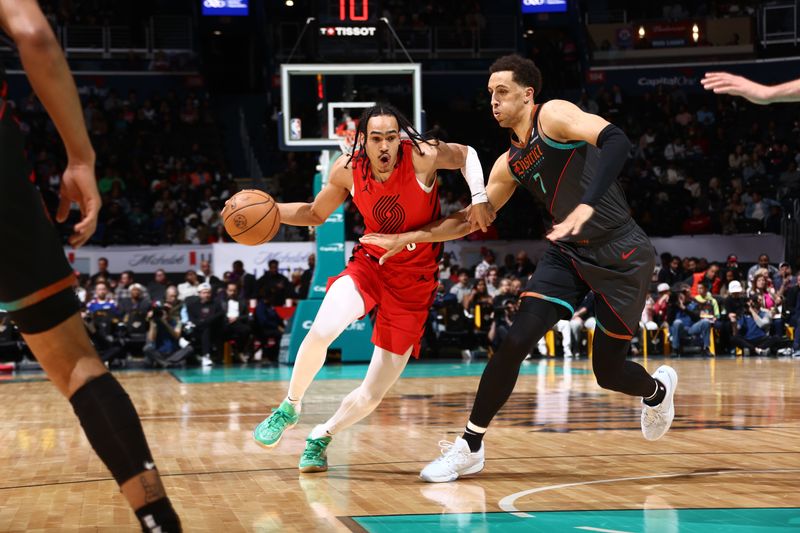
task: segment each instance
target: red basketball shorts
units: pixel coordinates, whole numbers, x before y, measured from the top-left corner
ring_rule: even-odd
[[[391,261],[379,266],[378,259],[370,256],[362,248],[355,250],[346,268],[337,276],[329,278],[327,288],[341,276],[351,276],[364,301],[366,314],[376,310],[372,341],[375,346],[396,354],[404,354],[408,348],[413,346],[412,355],[419,358],[420,342],[438,284],[438,265],[432,265],[430,269],[406,269],[391,265]]]

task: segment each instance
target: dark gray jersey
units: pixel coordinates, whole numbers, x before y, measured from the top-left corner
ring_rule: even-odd
[[[508,152],[508,164],[510,172],[517,182],[543,201],[548,211],[555,223],[561,222],[580,202],[593,176],[598,163],[600,150],[584,141],[565,143],[560,143],[546,137],[541,131],[538,119],[543,104],[535,106],[533,113],[532,128],[525,143],[520,141],[512,132],[511,146]],[[620,185],[616,180],[594,207],[595,212],[578,235],[567,237],[565,241],[581,244],[605,240],[611,233],[627,224],[631,219],[630,210]]]

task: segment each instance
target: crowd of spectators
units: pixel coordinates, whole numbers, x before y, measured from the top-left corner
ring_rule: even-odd
[[[101,25],[126,26],[143,32],[146,20],[155,15],[166,14],[175,14],[188,15],[192,13],[191,6],[185,2],[165,2],[157,0],[138,0],[134,2],[121,2],[117,0],[40,0],[39,4],[45,16],[55,28],[67,25],[78,26],[97,26]]]
[[[794,272],[789,263],[772,264],[766,254],[762,254],[757,263],[746,269],[740,265],[735,255],[730,255],[724,265],[709,262],[703,258],[681,257],[664,252],[652,278],[651,291],[642,314],[640,329],[631,346],[632,355],[637,355],[645,348],[667,354],[724,355],[739,350],[748,355],[800,355],[800,339],[792,334],[800,316],[800,273]],[[431,313],[426,341],[434,354],[444,347],[458,346],[468,358],[482,348],[490,351],[496,349],[507,333],[518,307],[520,290],[535,267],[524,251],[505,257],[502,264],[497,264],[491,250],[483,249],[481,262],[470,268],[458,267],[447,254],[440,265],[440,284]],[[596,322],[594,315],[594,299],[591,292],[571,316],[559,321],[554,328],[554,340],[558,338],[561,342],[548,344],[543,337],[538,343],[534,355],[562,355],[568,358],[587,354]]]
[[[630,157],[620,179],[637,222],[653,237],[679,234],[779,232],[786,213],[793,213],[793,201],[800,196],[800,116],[780,106],[756,107],[741,99],[709,94],[688,94],[679,87],[670,88],[660,85],[640,95],[628,95],[617,85],[579,94],[574,102],[585,111],[598,114],[623,128],[632,142]],[[219,129],[209,94],[200,89],[180,93],[174,90],[145,95],[98,86],[81,87],[85,118],[98,156],[97,174],[104,204],[93,245],[207,243],[228,240],[218,214],[225,200],[240,188],[228,172]],[[431,109],[431,132],[441,139],[475,145],[487,171],[495,157],[507,148],[507,139],[492,121],[486,96],[481,90],[472,103],[454,99],[452,113]],[[27,152],[49,209],[54,209],[64,160],[55,130],[34,94],[15,99],[16,112],[27,135]],[[540,239],[546,230],[548,214],[526,191],[518,191],[501,211],[490,232],[473,234],[472,239]],[[278,152],[281,161],[267,168],[272,194],[282,201],[310,201],[316,154]],[[442,214],[448,214],[468,204],[468,190],[458,170],[439,172]],[[363,220],[349,199],[346,211],[346,235],[353,240],[364,232]],[[301,240],[313,237],[305,228],[290,228],[280,233],[278,239]],[[459,138],[451,138],[447,129],[459,131]],[[561,95],[551,91],[543,100]]]
[[[174,90],[142,96],[132,90],[122,94],[112,88],[90,86],[80,88],[83,94],[84,116],[97,156],[97,177],[103,203],[97,231],[90,244],[135,244],[210,243],[223,239],[224,233],[219,214],[225,199],[239,189],[226,170],[218,130],[208,94],[201,92],[189,92],[180,95]],[[26,136],[26,151],[47,207],[54,211],[65,161],[58,135],[38,99],[32,93],[16,102],[15,113]]]
[[[668,91],[663,85],[634,98],[628,98],[618,86],[600,89],[593,99],[585,92],[577,104],[585,110],[598,113],[625,130],[633,144],[630,160],[621,178],[634,218],[651,235],[719,233],[723,234],[763,232],[780,233],[784,213],[792,213],[794,200],[800,197],[800,174],[797,169],[800,159],[800,124],[795,113],[786,113],[784,108],[757,108],[742,99],[708,94],[688,96],[680,87]]]
[[[165,270],[158,270],[153,275],[139,276],[130,270],[114,275],[108,269],[108,261],[104,258],[98,259],[98,272],[91,276],[76,275],[74,286],[87,329],[103,360],[110,365],[124,363],[130,355],[143,356],[150,365],[164,367],[190,364],[209,366],[222,360],[227,346],[233,359],[239,362],[255,361],[276,362],[285,323],[279,311],[293,308],[298,301],[307,297],[315,259],[312,254],[308,260],[308,270],[291,273],[291,280],[280,272],[278,261],[270,261],[266,272],[259,278],[245,272],[242,261],[235,261],[220,279],[212,273],[210,261],[202,260],[198,271],[187,270],[182,281],[170,280]]]
[[[213,275],[210,262],[203,260],[198,271],[188,270],[179,281],[162,270],[143,276],[130,271],[112,274],[104,257],[98,260],[98,272],[91,276],[76,275],[74,286],[88,331],[102,358],[110,365],[123,364],[132,356],[142,357],[151,366],[210,365],[222,361],[226,353],[236,362],[270,363],[278,360],[280,341],[298,301],[307,298],[315,264],[313,253],[305,270],[282,271],[277,261],[269,261],[268,269],[258,278],[244,270],[243,262],[236,260],[220,279]],[[665,252],[652,277],[651,289],[631,346],[631,354],[652,353],[711,356],[738,353],[756,356],[779,355],[800,357],[800,335],[793,335],[800,320],[800,274],[788,263],[773,264],[765,253],[751,267],[742,266],[734,254],[723,264],[711,263],[702,258],[680,257]],[[426,326],[422,344],[425,357],[462,357],[469,359],[491,354],[502,343],[514,321],[525,284],[537,267],[524,251],[505,255],[500,263],[490,249],[484,248],[478,265],[457,265],[452,254],[445,253],[439,265],[439,284]],[[589,293],[572,315],[561,320],[553,327],[552,342],[541,339],[528,357],[555,356],[574,358],[588,356],[596,324],[593,293]],[[0,327],[0,356],[4,356],[11,332],[11,328]]]

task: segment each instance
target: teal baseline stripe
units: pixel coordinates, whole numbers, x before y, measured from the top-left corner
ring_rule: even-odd
[[[540,136],[548,146],[558,149],[562,149],[565,150],[570,149],[574,149],[582,146],[586,144],[586,141],[580,141],[573,143],[560,143],[549,138],[543,135]]]
[[[728,509],[669,509],[647,510],[577,511],[549,511],[543,512],[529,511],[535,517],[524,518],[505,513],[476,513],[351,517],[355,522],[371,533],[425,533],[448,532],[544,532],[577,531],[659,532],[702,533],[786,533],[800,531],[800,508],[732,508]]]
[[[209,369],[196,368],[171,370],[171,373],[181,382],[190,384],[205,383],[289,381],[293,367],[282,365],[267,367],[216,367]],[[432,378],[481,376],[486,365],[485,361],[471,363],[451,362],[419,363],[411,362],[403,372],[402,378]],[[316,376],[315,380],[362,380],[366,374],[368,364],[340,364],[324,366]],[[540,372],[538,360],[531,364],[526,362],[521,368],[520,375],[536,375]],[[541,372],[553,371],[557,375],[563,375],[564,371],[562,364],[557,364],[552,367],[548,364]],[[573,374],[589,374],[590,370],[573,368],[569,370]]]

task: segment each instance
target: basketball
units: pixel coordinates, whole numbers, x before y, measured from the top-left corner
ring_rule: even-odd
[[[238,243],[250,246],[262,244],[272,239],[280,228],[280,220],[279,211],[275,202],[269,194],[258,190],[244,190],[237,193],[227,201],[221,213],[227,233]]]

